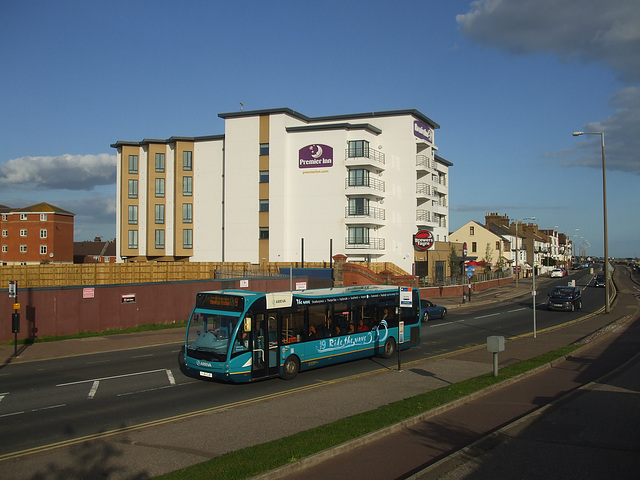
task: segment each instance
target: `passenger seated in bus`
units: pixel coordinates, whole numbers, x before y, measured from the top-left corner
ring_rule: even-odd
[[[318,338],[319,338],[315,325],[310,325],[309,329],[308,340],[314,340]]]
[[[366,324],[365,325],[364,319],[360,319],[357,326],[356,331],[359,333],[368,331],[369,329]]]
[[[348,334],[352,334],[355,333],[355,327],[352,321],[349,323]]]

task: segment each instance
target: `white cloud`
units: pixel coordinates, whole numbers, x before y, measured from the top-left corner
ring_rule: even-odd
[[[613,115],[596,123],[585,125],[584,131],[604,131],[607,142],[607,168],[640,174],[640,163],[637,157],[640,145],[637,134],[640,124],[640,58],[640,2],[624,0],[562,0],[479,0],[472,3],[470,12],[456,17],[461,32],[474,41],[513,54],[551,53],[566,61],[577,59],[590,63],[599,63],[611,69],[627,86],[616,93],[611,102],[616,110]],[[601,166],[601,157],[591,144],[598,139],[583,137],[577,146],[577,159],[568,161],[566,165]],[[566,152],[558,152],[566,156]]]
[[[10,186],[15,185],[21,188],[41,189],[92,190],[95,186],[115,184],[116,178],[116,156],[107,154],[89,155],[74,155],[66,154],[58,156],[23,157],[10,160],[0,165],[0,185]]]

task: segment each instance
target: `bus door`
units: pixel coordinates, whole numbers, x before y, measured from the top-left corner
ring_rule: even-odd
[[[275,311],[267,313],[258,313],[253,316],[252,334],[253,338],[252,365],[252,378],[261,378],[279,374],[279,364],[278,327],[278,317]]]

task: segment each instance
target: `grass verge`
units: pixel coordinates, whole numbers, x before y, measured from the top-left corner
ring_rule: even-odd
[[[533,369],[569,354],[580,346],[571,345],[501,369],[495,378],[492,373],[483,375],[406,399],[378,408],[375,415],[365,412],[280,439],[229,453],[214,459],[156,478],[162,480],[197,480],[212,479],[237,480],[244,479],[260,474],[353,439],[399,422],[439,406],[453,401]]]

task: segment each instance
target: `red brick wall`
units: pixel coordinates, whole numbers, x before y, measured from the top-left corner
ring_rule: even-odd
[[[196,292],[226,288],[239,288],[239,280],[212,280],[210,281],[194,281],[102,286],[93,286],[93,298],[83,298],[83,287],[48,288],[19,289],[17,299],[20,306],[19,312],[21,317],[19,339],[58,335],[71,335],[81,332],[130,327],[146,324],[156,323],[165,324],[187,320],[194,305]],[[0,294],[0,343],[15,339],[11,330],[11,317],[14,299]],[[247,290],[258,291],[289,291],[289,279],[250,279]],[[135,294],[135,302],[123,304],[121,296]],[[297,281],[309,280],[298,278]]]

